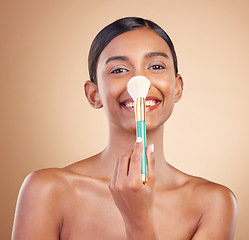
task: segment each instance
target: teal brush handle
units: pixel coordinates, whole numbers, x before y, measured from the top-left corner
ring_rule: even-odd
[[[143,143],[144,145],[142,154],[141,163],[141,174],[143,174],[147,175],[147,164],[146,147],[146,122],[144,121],[138,121],[137,124],[137,137],[141,137],[143,139]]]

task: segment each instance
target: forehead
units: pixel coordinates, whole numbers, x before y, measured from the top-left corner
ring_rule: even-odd
[[[105,48],[100,55],[99,62],[103,61],[108,58],[112,56],[118,55],[123,56],[139,54],[145,54],[149,52],[163,52],[167,54],[171,59],[173,59],[170,48],[166,42],[156,33],[153,30],[145,28],[137,28],[139,29],[129,31],[122,34],[113,39]]]

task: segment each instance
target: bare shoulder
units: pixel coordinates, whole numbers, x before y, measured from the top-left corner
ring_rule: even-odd
[[[236,198],[233,192],[227,187],[200,177],[193,176],[182,172],[177,169],[173,168],[175,179],[177,179],[176,184],[176,189],[181,189],[182,194],[189,196],[191,201],[195,203],[196,205],[201,207],[205,209],[206,208],[210,209],[210,205],[214,206],[214,203],[219,204],[232,206],[237,207],[237,203]]]
[[[25,185],[26,181],[28,183],[38,183],[43,184],[47,182],[51,183],[51,181],[57,180],[57,182],[60,178],[62,181],[63,174],[63,170],[60,168],[49,168],[47,169],[43,169],[35,171],[29,174],[26,178],[24,182]]]
[[[228,188],[222,185],[206,180],[202,178],[194,177],[189,177],[190,180],[189,183],[192,193],[192,198],[193,202],[197,208],[199,208],[201,215],[198,228],[193,238],[194,239],[233,239],[235,229],[237,214],[237,203],[236,198],[232,191]]]
[[[34,193],[39,195],[40,197],[43,195],[49,195],[53,192],[57,192],[61,190],[66,187],[67,180],[68,174],[64,171],[61,169],[57,168],[51,169],[53,168],[49,169],[44,169],[36,171],[28,175],[25,179],[21,188],[21,189],[20,193],[23,194],[34,195]]]
[[[90,178],[95,179],[91,175],[91,171],[94,167],[94,161],[97,155],[74,163],[63,168],[50,168],[38,170],[28,175],[25,179],[22,188],[27,189],[34,188],[33,190],[39,189],[39,193],[51,191],[56,192],[67,191],[71,188],[73,184],[77,183],[77,181],[81,181],[81,183],[87,182],[88,184]]]
[[[62,225],[61,217],[61,213],[56,206],[56,202],[58,201],[59,197],[58,191],[55,185],[62,185],[55,183],[60,182],[60,171],[53,169],[43,170],[37,171],[28,175],[25,179],[19,193],[16,209],[14,222],[12,236],[12,240],[19,239],[57,239],[58,233]],[[44,219],[47,219],[45,223]]]
[[[197,177],[192,177],[191,175],[190,180],[190,185],[192,185],[193,196],[194,196],[196,203],[199,203],[203,207],[209,209],[213,206],[219,206],[219,208],[221,208],[228,207],[231,211],[235,208],[237,207],[237,203],[236,198],[233,192],[228,188],[227,187],[217,183],[209,181],[205,179]]]
[[[46,240],[54,239],[58,239],[58,237],[63,225],[63,220],[65,213],[66,206],[75,194],[75,189],[73,186],[76,178],[75,174],[64,169],[55,168],[53,169],[45,169],[36,171],[28,175],[25,179],[19,193],[16,209],[12,235],[12,239],[48,239]]]
[[[19,199],[23,194],[27,198],[46,198],[46,206],[50,203],[56,202],[57,206],[62,201],[58,201],[63,195],[63,202],[72,197],[74,192],[77,191],[77,186],[80,186],[84,190],[84,186],[88,186],[92,182],[97,181],[95,179],[83,174],[80,174],[69,167],[63,168],[52,168],[39,170],[32,173],[28,175],[25,179],[21,188]]]
[[[70,174],[65,171],[65,170],[57,168],[52,168],[46,169],[39,170],[29,174],[25,179],[20,190],[18,198],[18,203],[17,208],[21,203],[22,207],[29,206],[29,208],[38,204],[40,204],[39,208],[43,207],[44,208],[48,208],[54,204],[54,203],[59,204],[58,200],[63,192],[69,189],[69,184]]]

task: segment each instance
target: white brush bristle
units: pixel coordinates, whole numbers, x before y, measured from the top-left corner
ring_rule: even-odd
[[[134,101],[138,98],[142,97],[145,98],[146,98],[150,86],[150,82],[146,77],[142,76],[135,76],[130,79],[127,84],[127,90],[130,95]]]

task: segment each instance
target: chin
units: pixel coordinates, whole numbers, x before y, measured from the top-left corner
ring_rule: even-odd
[[[156,130],[158,127],[158,129],[162,127],[164,124],[169,118],[171,114],[168,114],[168,115],[155,118],[149,118],[149,116],[146,120],[146,130],[149,131]]]

